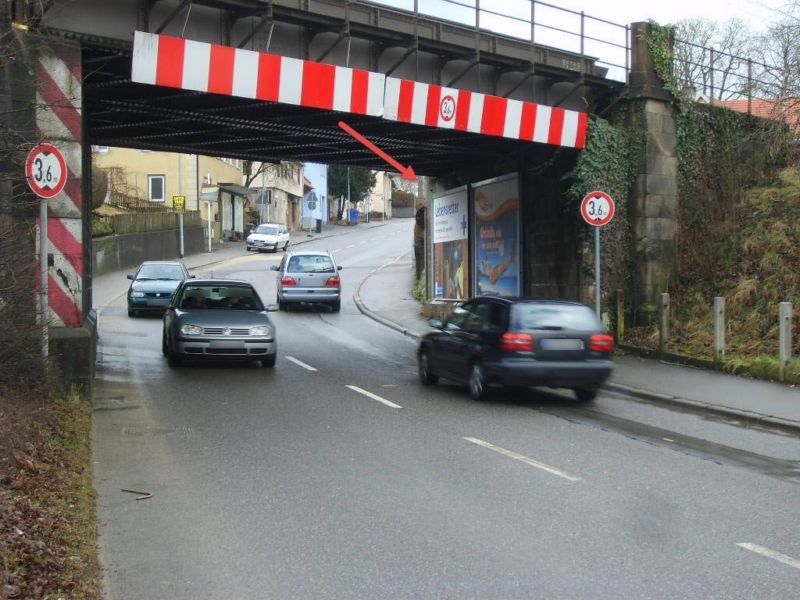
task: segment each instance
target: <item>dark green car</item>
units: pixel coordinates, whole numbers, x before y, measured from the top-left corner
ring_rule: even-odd
[[[185,265],[179,261],[146,261],[141,264],[136,273],[127,275],[128,279],[132,281],[127,294],[127,309],[129,317],[136,317],[144,313],[156,313],[161,314],[169,304],[175,290],[181,282],[194,276],[190,275]]]

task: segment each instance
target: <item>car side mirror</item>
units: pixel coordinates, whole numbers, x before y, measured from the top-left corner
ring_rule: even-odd
[[[279,266],[277,265],[272,265],[268,268],[273,271],[279,271]]]
[[[128,274],[127,277],[127,279],[132,280],[134,280],[134,275],[130,274]]]
[[[338,271],[342,270],[343,267],[341,266],[337,266],[337,270],[340,270]]]
[[[436,329],[442,329],[443,327],[443,323],[441,319],[435,318],[431,318],[429,321],[430,326]]]
[[[279,311],[279,306],[280,305],[272,303],[274,304],[268,304],[265,309],[269,312],[274,312]]]

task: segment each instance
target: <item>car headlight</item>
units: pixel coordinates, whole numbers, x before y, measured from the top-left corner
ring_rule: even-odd
[[[270,334],[271,330],[270,326],[266,325],[257,326],[251,327],[249,331],[251,336],[266,336]]]
[[[255,239],[251,236],[248,236],[246,239],[247,242],[253,242],[254,240]]]
[[[145,297],[145,293],[141,291],[132,291],[130,295],[132,297],[136,298],[140,298]]]
[[[188,324],[181,325],[181,333],[188,335],[201,335],[203,330],[200,326]]]

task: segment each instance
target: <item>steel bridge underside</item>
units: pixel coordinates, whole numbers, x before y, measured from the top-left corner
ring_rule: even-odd
[[[77,41],[82,45],[83,69],[83,105],[90,144],[197,154],[264,162],[301,161],[348,165],[386,171],[388,165],[337,126],[343,120],[404,165],[411,165],[417,173],[431,176],[470,171],[474,166],[498,163],[533,166],[550,159],[557,146],[409,124],[378,118],[135,83],[131,81],[132,42],[86,34],[52,29],[46,32]],[[257,0],[192,0],[218,11],[223,24],[251,18],[258,28],[269,21],[296,28],[302,39],[310,40],[321,34],[339,34],[331,48],[341,40],[341,32],[367,42],[377,50],[400,46],[437,56],[441,62],[462,60],[475,50],[416,35],[414,41],[392,29],[352,21],[352,15],[326,16],[272,2],[268,6]],[[511,58],[486,51],[475,53],[483,65],[502,73],[512,71],[529,74],[534,68],[537,76],[555,84],[570,83],[589,103],[588,110],[598,112],[615,101],[623,84],[589,72],[577,72],[522,58]],[[146,12],[140,11],[138,27],[158,32],[169,27],[169,21],[151,27]],[[234,46],[238,40],[226,39],[223,32],[222,41]],[[571,55],[584,63],[587,57]],[[151,0],[142,0],[141,4],[156,4]]]

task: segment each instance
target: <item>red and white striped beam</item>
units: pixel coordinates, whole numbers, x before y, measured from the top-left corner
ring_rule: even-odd
[[[385,75],[364,70],[344,67],[161,35],[136,31],[134,41],[132,78],[134,82],[290,104],[300,106],[374,116],[382,115]]]
[[[40,55],[36,66],[37,86],[37,126],[41,139],[57,146],[64,156],[68,171],[66,184],[62,192],[48,200],[48,253],[53,255],[53,264],[48,269],[48,301],[50,312],[48,322],[55,326],[80,327],[83,323],[84,248],[83,243],[83,208],[82,183],[81,72],[80,49],[67,46],[54,46],[53,50]]]
[[[584,148],[587,123],[586,113],[430,84],[386,77],[382,74],[332,65],[137,31],[135,32],[132,77],[135,82],[284,103],[307,107],[383,117],[390,120],[567,147]]]
[[[585,146],[587,119],[586,113],[458,89],[394,78],[386,78],[386,85],[384,118],[408,123],[456,130],[567,147],[581,148]]]

